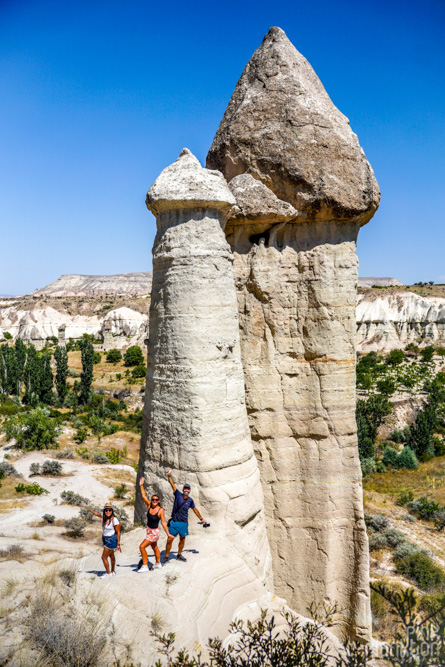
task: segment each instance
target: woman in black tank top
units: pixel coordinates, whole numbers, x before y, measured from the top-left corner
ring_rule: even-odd
[[[142,565],[137,571],[141,573],[149,571],[148,564],[148,558],[146,550],[147,545],[151,547],[155,555],[156,562],[154,568],[160,568],[160,552],[157,544],[160,534],[159,523],[161,523],[168,537],[170,536],[165,518],[165,513],[159,503],[159,496],[154,493],[149,501],[144,488],[144,478],[142,477],[139,481],[142,498],[148,508],[147,515],[147,520],[146,537],[140,545],[140,550],[142,558]]]

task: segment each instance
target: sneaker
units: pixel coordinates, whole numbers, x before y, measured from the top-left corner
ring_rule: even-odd
[[[140,569],[137,571],[140,572],[138,573],[149,572],[149,569],[147,565],[142,565]]]
[[[163,565],[165,565],[169,562],[169,558],[164,557],[161,561],[162,566]]]
[[[183,554],[178,554],[176,558],[178,559],[176,560],[179,560],[183,562],[187,562],[187,559],[183,556],[181,555]]]
[[[116,572],[114,570],[112,573],[111,571],[111,576],[116,576]]]
[[[162,568],[162,567],[161,563],[155,563],[153,567],[155,568],[153,569],[158,569]]]
[[[102,579],[103,579],[111,577],[112,575],[108,573],[103,573],[103,574],[98,577]]]

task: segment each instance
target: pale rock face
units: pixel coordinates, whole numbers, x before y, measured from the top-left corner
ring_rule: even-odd
[[[54,297],[81,296],[123,294],[134,295],[149,294],[151,290],[151,271],[145,272],[109,275],[92,275],[70,274],[60,276],[57,280],[42,288],[38,289],[33,292],[33,296],[39,296],[44,295]]]
[[[228,540],[262,583],[272,586],[270,554],[265,527],[264,502],[258,467],[250,436],[245,401],[243,371],[241,363],[238,311],[232,264],[233,259],[223,231],[227,212],[233,207],[235,200],[221,174],[203,169],[190,151],[183,151],[175,163],[163,171],[147,195],[147,204],[157,215],[157,233],[153,250],[153,287],[150,314],[150,342],[147,367],[146,397],[139,469],[146,479],[147,486],[161,493],[168,512],[171,506],[171,491],[164,469],[171,467],[179,490],[186,481],[191,484],[193,497],[203,516],[210,521],[212,534]],[[136,518],[143,518],[147,510],[138,495],[136,502]],[[195,519],[190,511],[190,522]]]
[[[364,224],[371,218],[378,206],[380,194],[373,172],[346,117],[335,107],[308,61],[297,51],[280,28],[273,27],[269,32],[247,65],[236,87],[214,139],[207,157],[207,168],[220,169],[228,181],[239,174],[248,173],[264,183],[279,198],[287,202],[306,215],[308,220],[354,220]]]
[[[381,352],[386,352],[396,348],[402,348],[412,342],[416,344],[420,342],[425,345],[445,343],[445,299],[438,297],[425,297],[409,292],[377,295],[370,293],[358,294],[356,315],[357,325],[357,347],[359,351],[364,352],[374,351]]]
[[[237,200],[234,219],[229,219],[225,232],[235,256],[234,268],[238,297],[243,365],[250,426],[265,496],[267,526],[273,561],[275,590],[299,613],[305,614],[311,601],[338,603],[337,629],[369,640],[371,631],[368,546],[363,514],[362,491],[355,422],[355,308],[357,277],[356,237],[360,226],[372,217],[380,197],[372,171],[345,117],[336,109],[307,61],[298,53],[281,30],[273,27],[246,67],[232,97],[208,155],[207,165],[222,170]],[[263,211],[254,182],[238,182],[244,172],[272,190]],[[269,215],[273,194],[296,210],[287,217]]]

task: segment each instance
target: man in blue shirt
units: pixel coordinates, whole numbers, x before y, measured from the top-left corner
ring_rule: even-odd
[[[177,489],[171,474],[171,469],[167,469],[166,473],[174,494],[174,503],[171,518],[168,524],[170,536],[167,540],[165,555],[163,563],[168,562],[170,551],[175,536],[180,535],[177,559],[186,563],[186,558],[181,554],[185,543],[185,538],[188,534],[188,511],[192,509],[203,525],[206,523],[195,505],[193,500],[190,496],[191,488],[189,484],[184,484],[182,493]]]

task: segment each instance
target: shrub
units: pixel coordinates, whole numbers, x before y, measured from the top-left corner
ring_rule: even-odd
[[[111,363],[115,364],[122,360],[122,355],[120,351],[121,350],[116,349],[111,349],[107,352],[106,357],[106,362]]]
[[[109,463],[109,459],[105,456],[101,454],[94,454],[93,458],[93,462],[97,464],[105,464]]]
[[[396,501],[396,504],[400,506],[404,506],[413,501],[413,492],[410,490],[402,490],[399,494],[399,495]]]
[[[133,368],[132,373],[132,377],[136,379],[139,378],[145,378],[146,376],[147,370],[145,364],[141,364]]]
[[[444,583],[445,583],[445,575],[442,569],[436,565],[433,561],[427,554],[418,551],[396,562],[396,568],[399,573],[412,579],[424,590],[430,590]]]
[[[368,527],[376,531],[381,531],[389,526],[390,522],[388,517],[383,514],[377,514],[373,515],[365,515],[365,522]]]
[[[39,463],[35,462],[30,464],[30,474],[33,475],[39,475],[40,473],[40,469],[41,467]]]
[[[24,551],[24,547],[18,544],[14,544],[4,549],[0,549],[0,557],[8,559],[19,559],[23,555]]]
[[[138,366],[144,364],[144,360],[141,348],[138,346],[130,346],[124,355],[124,362],[125,366]]]
[[[385,539],[387,543],[390,548],[395,548],[401,544],[405,541],[405,537],[402,532],[392,527],[388,527],[383,530],[381,534]]]
[[[83,427],[78,427],[75,434],[73,437],[74,441],[78,443],[78,444],[82,444],[86,439],[88,436],[88,432],[87,428]]]
[[[62,491],[60,496],[64,502],[70,505],[80,506],[85,505],[89,505],[90,503],[89,499],[78,494],[73,491],[70,490],[66,491]]]
[[[442,509],[434,514],[433,517],[434,527],[435,525],[436,530],[441,531],[445,528],[445,509]]]
[[[118,507],[115,507],[114,510],[115,514],[119,520],[121,527],[122,532],[126,532],[131,529],[131,524],[130,519],[127,512],[122,508]]]
[[[370,551],[375,551],[389,547],[387,541],[384,535],[380,533],[372,533],[369,537],[369,547]]]
[[[403,541],[396,547],[393,553],[393,558],[395,561],[402,560],[407,557],[410,556],[419,551],[417,546],[407,541]]]
[[[377,381],[377,387],[378,389],[383,395],[388,396],[392,395],[395,391],[395,382],[389,378],[387,378]]]
[[[425,520],[431,520],[434,516],[440,509],[439,505],[436,501],[428,499],[427,497],[420,497],[417,501],[409,502],[407,506],[413,512]]]
[[[66,520],[62,523],[67,530],[67,534],[71,537],[76,538],[83,537],[86,526],[86,522],[79,517],[75,517]]]
[[[402,451],[398,456],[397,461],[397,465],[398,469],[403,468],[411,470],[414,470],[418,468],[418,462],[416,457],[413,451],[409,446],[405,446]]]
[[[410,429],[411,428],[407,427],[405,429],[401,430],[395,430],[390,434],[389,439],[393,442],[397,444],[399,444],[406,443],[409,439],[410,433]]]
[[[432,593],[423,595],[419,602],[418,607],[419,610],[424,612],[428,615],[434,614],[439,612],[443,619],[445,611],[445,595],[444,591],[439,593]]]
[[[372,458],[374,454],[374,443],[377,435],[377,431],[385,416],[391,413],[392,409],[392,405],[386,396],[378,395],[370,397],[367,401],[361,400],[357,401],[356,415],[359,454],[361,459]]]
[[[3,336],[5,340],[12,340],[13,337],[11,333],[6,331],[6,332],[3,333]]]
[[[374,459],[372,458],[366,458],[361,461],[362,476],[365,478],[369,477],[372,474],[376,472],[376,463]]]
[[[75,582],[77,574],[76,570],[73,568],[64,568],[58,572],[58,575],[62,582],[69,587],[71,587],[74,582]]]
[[[15,438],[17,447],[22,448],[28,451],[33,450],[41,450],[46,449],[56,444],[56,438],[60,433],[60,428],[56,421],[48,415],[48,410],[41,408],[37,408],[27,413],[21,413],[6,420],[3,426],[8,441]]]
[[[60,476],[62,473],[62,465],[59,461],[47,460],[42,464],[42,475],[53,476]]]
[[[1,471],[7,476],[18,476],[18,472],[15,467],[11,464],[7,462],[0,462],[0,471]]]
[[[91,618],[82,618],[77,609],[57,606],[53,598],[41,594],[34,597],[26,623],[27,638],[33,642],[42,652],[42,659],[38,660],[38,664],[46,664],[61,667],[96,667],[100,662],[102,654],[106,644],[106,636],[105,631],[101,624],[96,622],[91,623]]]
[[[114,488],[114,494],[116,498],[121,499],[125,498],[126,495],[128,491],[128,489],[125,483],[122,483]]]
[[[432,346],[428,346],[421,350],[421,355],[423,363],[424,362],[428,362],[432,361],[434,354],[434,349]]]
[[[384,450],[382,461],[386,467],[390,467],[397,468],[398,466],[398,452],[390,446],[386,446]]]
[[[72,451],[68,450],[64,450],[57,452],[55,455],[57,459],[73,459],[74,457],[74,455]]]
[[[112,447],[111,450],[106,452],[106,456],[111,463],[114,464],[119,464],[123,456],[122,452],[116,448]]]
[[[49,524],[54,524],[55,520],[55,516],[50,514],[45,514],[42,516],[42,520]]]
[[[88,459],[90,455],[89,456],[89,452],[88,448],[84,447],[80,447],[76,449],[76,453],[84,459]]]
[[[48,494],[49,492],[38,484],[34,483],[29,485],[25,485],[24,483],[19,483],[15,488],[16,493],[22,493],[24,492],[31,495],[41,495],[44,493]]]
[[[402,349],[393,349],[389,354],[385,362],[389,365],[393,365],[393,366],[401,364],[405,359],[405,355]]]
[[[101,362],[101,355],[99,351],[94,351],[93,356],[93,364],[97,364]]]
[[[441,356],[445,356],[445,347],[443,346],[438,346],[435,351],[437,355]]]

